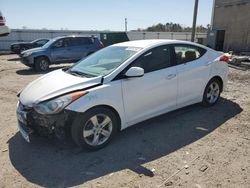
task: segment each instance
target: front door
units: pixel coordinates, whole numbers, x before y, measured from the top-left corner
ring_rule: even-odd
[[[53,44],[51,50],[51,56],[52,60],[54,63],[59,62],[69,62],[73,60],[74,60],[73,49],[70,38],[62,38],[64,39],[60,39]]]
[[[126,117],[128,123],[131,124],[149,118],[166,111],[176,106],[177,88],[177,76],[176,67],[172,65],[170,55],[170,48],[167,46],[161,46],[153,49],[145,53],[131,64],[130,67],[139,67],[143,68],[145,73],[143,77],[137,78],[124,78],[122,81],[123,99]]]

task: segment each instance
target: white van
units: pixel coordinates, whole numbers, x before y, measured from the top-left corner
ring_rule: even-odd
[[[9,27],[5,25],[6,21],[5,23],[5,19],[2,14],[0,10],[0,36],[5,36],[9,34],[10,32],[10,31]]]

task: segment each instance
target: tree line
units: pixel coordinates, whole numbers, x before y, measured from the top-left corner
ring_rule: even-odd
[[[170,22],[165,24],[159,23],[146,28],[147,29],[142,29],[138,28],[137,31],[143,31],[160,32],[190,32],[192,31],[192,27],[186,27],[179,24]],[[205,27],[201,25],[200,25],[196,27],[196,32],[207,32],[209,25],[206,26],[208,27]]]

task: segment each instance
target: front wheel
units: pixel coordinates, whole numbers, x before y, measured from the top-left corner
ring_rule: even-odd
[[[24,47],[21,47],[20,52],[21,53],[29,48]]]
[[[218,99],[219,100],[222,89],[222,87],[220,81],[218,79],[214,78],[215,79],[210,80],[207,85],[204,92],[203,97],[203,99],[202,104],[206,106],[211,106],[217,103]]]
[[[77,145],[81,147],[85,147],[91,150],[96,150],[101,148],[108,144],[114,136],[116,134],[118,125],[118,119],[115,113],[111,110],[107,108],[102,107],[98,107],[85,112],[84,114],[78,115],[73,122],[71,129],[71,132],[73,140]]]
[[[47,58],[43,57],[38,57],[35,61],[35,66],[34,66],[36,71],[40,72],[41,71],[47,71],[49,68],[49,60]]]

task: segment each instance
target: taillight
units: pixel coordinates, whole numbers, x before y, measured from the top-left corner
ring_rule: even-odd
[[[99,46],[100,48],[104,48],[104,44],[100,41]]]
[[[228,63],[230,59],[230,55],[228,54],[224,54],[220,57],[219,61],[225,62]]]
[[[0,16],[0,26],[4,26],[5,25],[5,21],[4,17]]]

